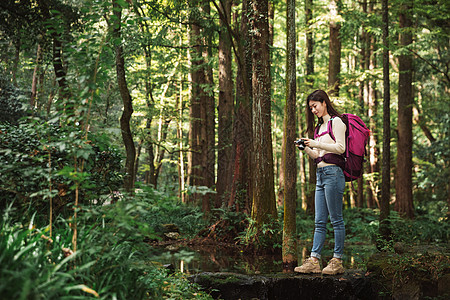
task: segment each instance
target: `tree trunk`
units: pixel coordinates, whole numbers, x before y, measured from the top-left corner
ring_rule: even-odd
[[[253,36],[252,41],[252,64],[253,70],[252,74],[253,110],[253,154],[252,169],[254,170],[253,177],[253,195],[252,218],[258,228],[265,223],[269,223],[271,218],[276,220],[277,216],[274,189],[274,173],[272,143],[271,132],[271,101],[270,97],[271,93],[270,72],[269,35],[268,12],[268,0],[257,0],[252,3],[253,8],[252,23]]]
[[[358,92],[358,99],[360,107],[364,107],[364,81],[360,81]],[[361,50],[361,56],[360,65],[361,71],[364,71],[364,67],[365,47],[365,43],[361,42],[362,45]],[[364,203],[362,194],[360,198],[358,194],[355,205],[358,207],[362,208],[364,207]],[[361,37],[362,42],[364,40],[364,35],[362,35]]]
[[[313,159],[308,158],[309,175],[306,202],[306,213],[309,215],[314,215],[315,205],[315,196],[316,176],[317,166]],[[310,135],[311,136],[307,136],[312,139],[314,137]]]
[[[208,164],[209,146],[207,130],[207,109],[210,99],[204,89],[208,82],[205,65],[204,48],[205,47],[200,28],[197,24],[195,16],[191,16],[190,42],[192,46],[191,61],[191,76],[192,86],[190,112],[190,130],[189,135],[190,151],[188,154],[188,185],[192,187],[208,186]],[[209,197],[201,197],[198,193],[194,193],[189,201],[201,201],[202,209],[204,213],[210,213],[210,208]],[[193,3],[195,6],[199,3]]]
[[[232,70],[231,47],[231,42],[227,27],[230,23],[231,15],[231,0],[223,0],[221,9],[223,17],[220,20],[221,28],[219,34],[219,94],[218,117],[218,161],[217,182],[216,186],[217,196],[215,206],[220,208],[225,198],[229,200],[231,189],[232,176],[233,168],[232,159],[233,155],[232,140],[233,122],[232,118],[233,110],[233,93]]]
[[[14,44],[15,48],[14,62],[13,64],[12,73],[13,85],[17,87],[18,87],[17,82],[17,73],[18,67],[20,60],[20,53],[21,43],[20,38],[17,38],[17,40]]]
[[[312,88],[314,83],[314,77],[313,79],[314,71],[314,42],[312,29],[312,25],[311,23],[313,19],[312,11],[313,5],[313,0],[305,0],[305,8],[306,42],[306,82],[309,87]],[[314,212],[315,182],[316,184],[316,164],[310,159],[306,156],[307,162],[308,160],[309,170],[308,183],[306,191],[305,204],[305,209],[308,214],[313,214]],[[310,134],[309,138],[314,138]]]
[[[125,170],[126,174],[124,178],[124,187],[126,191],[131,192],[134,188],[134,177],[135,179],[134,170],[136,151],[130,126],[130,122],[133,111],[132,103],[132,99],[127,86],[125,71],[125,64],[123,54],[123,46],[120,44],[115,45],[116,59],[116,69],[118,85],[123,104],[123,111],[120,120],[120,125],[122,136],[126,151],[126,155]],[[113,36],[116,41],[121,41],[121,19],[122,9],[120,5],[118,5],[116,1],[113,1],[113,7],[115,18],[114,23]]]
[[[411,54],[403,54],[399,56],[399,79],[398,102],[398,131],[397,164],[396,193],[396,201],[394,207],[396,211],[408,218],[413,218],[414,214],[412,188],[412,110],[413,102],[412,81],[413,63]],[[412,42],[412,35],[409,31],[412,25],[409,15],[411,12],[410,4],[405,4],[402,8],[399,18],[399,24],[402,31],[400,35],[400,42],[402,47],[408,47]]]
[[[57,83],[58,83],[60,97],[67,100],[71,97],[69,87],[66,78],[66,72],[63,65],[62,58],[62,47],[61,36],[58,29],[50,26],[51,35],[53,42],[52,55],[53,53],[53,66]],[[52,9],[48,1],[38,1],[38,5],[40,6],[44,19],[51,19],[51,15],[50,10]],[[73,103],[69,104],[69,108],[67,105],[67,101],[64,102],[65,107],[64,108],[69,115],[74,115],[74,110]]]
[[[389,217],[390,211],[390,183],[391,179],[390,172],[390,161],[391,157],[390,152],[390,141],[391,137],[390,128],[390,91],[389,68],[389,47],[388,34],[389,36],[388,0],[382,0],[382,22],[383,26],[382,30],[383,52],[383,126],[383,144],[382,167],[382,189],[380,205],[379,228],[379,233],[383,238],[385,240],[390,240],[390,234]],[[382,245],[378,245],[379,249]]]
[[[380,171],[378,159],[379,152],[378,145],[378,135],[376,133],[377,124],[376,123],[375,117],[378,107],[378,102],[375,83],[375,79],[369,78],[368,89],[369,94],[368,101],[368,106],[369,128],[372,133],[369,137],[369,151],[368,168],[367,173],[371,175],[369,180],[367,180],[367,194],[368,202],[375,206],[380,207],[380,205],[377,193],[376,176]],[[376,67],[375,37],[373,34],[369,34],[369,70],[372,74]],[[374,11],[373,5],[372,1],[369,5],[368,11],[371,15]]]
[[[284,119],[284,136],[285,144],[282,148],[284,159],[284,209],[283,244],[282,248],[283,266],[292,270],[297,264],[297,253],[296,212],[297,191],[296,187],[297,179],[297,150],[294,144],[296,136],[296,54],[295,7],[295,0],[287,0],[287,20],[286,18],[287,36],[286,83],[286,101]]]
[[[134,180],[135,182],[138,181],[137,175],[138,173],[139,168],[140,158],[142,147],[142,145],[144,141],[143,137],[141,140],[140,138],[138,145],[137,145],[135,161],[134,172]]]
[[[55,71],[56,79],[60,89],[60,93],[61,97],[68,100],[71,96],[66,78],[66,72],[64,69],[62,61],[62,43],[60,40],[61,36],[54,34],[53,43],[53,66]],[[68,108],[67,105],[69,103],[66,103],[66,110],[69,115],[73,115],[74,111],[73,103],[70,103]]]
[[[37,48],[36,60],[36,64],[34,70],[32,80],[31,97],[30,102],[30,106],[32,109],[36,107],[37,86],[40,70],[40,66],[42,62],[42,48],[40,43],[38,43]]]
[[[204,130],[202,130],[204,137],[203,139],[206,141],[202,154],[204,163],[203,171],[204,185],[205,186],[211,189],[215,186],[215,161],[216,157],[215,152],[215,112],[216,106],[214,92],[203,91],[203,100],[202,111],[204,111]],[[212,34],[203,33],[204,39],[203,56],[205,63],[204,67],[205,77],[205,86],[212,90],[214,86],[213,71],[211,64],[209,62],[213,59],[212,48]],[[217,197],[212,193],[206,193],[202,198],[202,203],[203,211],[208,212],[210,211],[210,207]],[[210,0],[203,0],[202,5],[205,14],[205,18],[210,19]]]
[[[368,40],[368,34],[366,30],[366,26],[363,22],[363,26],[361,36],[361,41],[360,64],[361,72],[366,73],[369,67],[369,62],[368,64],[370,54]],[[367,76],[363,76],[360,82],[359,93],[359,113],[361,116],[365,115],[365,107],[368,103],[368,81]],[[357,178],[358,186],[356,198],[356,205],[359,207],[364,207],[364,188],[363,177]],[[361,1],[361,6],[363,14],[367,16],[367,0]],[[372,203],[367,198],[366,205],[368,208],[372,208]]]
[[[303,210],[307,211],[307,190],[306,165],[306,161],[308,156],[302,151],[298,151],[299,154],[300,164],[299,163],[300,168],[299,172],[300,176],[300,184],[301,182],[300,189],[300,204]],[[301,116],[303,115],[301,110],[299,109],[297,113],[298,117],[299,129],[299,135],[297,136],[304,136],[304,129],[303,131],[304,126],[302,124],[302,120]]]
[[[197,25],[192,24],[190,30],[190,41],[191,45],[195,45],[191,49],[191,81],[192,85],[191,90],[191,95],[189,111],[190,120],[189,141],[190,149],[188,153],[188,176],[187,183],[189,187],[201,185],[202,174],[201,165],[201,118],[201,93],[200,84],[204,82],[204,74],[201,66],[204,62],[200,58],[202,55],[200,47],[198,45],[199,41],[200,29]],[[188,202],[192,202],[197,200],[198,196],[194,194],[189,196]]]
[[[242,10],[239,33],[238,32],[237,51],[238,55],[236,57],[237,63],[236,86],[235,116],[233,126],[233,155],[234,159],[232,187],[228,207],[232,208],[236,211],[242,211],[250,215],[253,196],[253,189],[252,185],[253,171],[251,167],[253,144],[253,131],[251,122],[252,118],[252,87],[251,80],[252,76],[251,37],[249,31],[249,24],[248,15],[250,10],[248,0],[242,0]]]
[[[154,178],[153,176],[154,183],[154,187],[157,188],[158,179],[161,169],[163,160],[164,160],[165,155],[166,151],[165,148],[158,145],[156,151],[156,157],[152,163],[154,164]],[[164,121],[160,130],[161,131],[160,136],[161,136],[158,142],[159,143],[163,143],[161,142],[167,140],[168,126],[171,121],[172,120],[168,119]]]
[[[154,107],[155,103],[152,95],[153,91],[152,90],[153,88],[150,80],[151,60],[151,50],[148,45],[144,45],[144,51],[146,62],[146,69],[148,70],[146,74],[145,87],[145,91],[146,107],[148,112],[146,117],[146,130],[145,134],[147,135],[146,142],[146,150],[148,155],[147,162],[149,166],[149,169],[146,173],[146,178],[145,180],[146,184],[153,186],[156,190],[157,184],[155,176],[154,153],[154,149],[152,140],[151,135],[151,125],[153,118],[152,111]]]
[[[278,176],[278,182],[275,184],[278,184],[277,201],[277,206],[282,206],[284,202],[285,193],[284,195],[285,187],[285,153],[283,149],[285,149],[286,145],[286,135],[284,131],[284,133],[281,140],[281,157],[279,165],[277,165],[277,161],[275,161],[275,166],[278,170],[278,173],[276,169],[275,172],[277,178]],[[283,129],[285,128],[286,124],[285,125],[286,120],[286,116],[285,114],[283,121]],[[274,144],[277,145],[276,140],[274,140]],[[275,123],[274,127],[276,128],[277,126]]]
[[[313,4],[313,0],[305,0],[305,8],[306,42],[306,81],[309,87],[312,88],[314,81],[313,77],[314,73],[314,41],[312,28],[311,23],[313,19],[312,10]]]
[[[177,102],[176,106],[178,110],[177,127],[177,135],[179,151],[178,159],[179,189],[179,197],[182,203],[186,203],[185,182],[185,160],[183,148],[183,106],[184,108],[183,101],[183,72],[179,72],[179,94],[177,98]],[[180,66],[181,66],[182,56],[181,51],[179,55]],[[180,46],[183,40],[180,37]]]
[[[339,34],[340,28],[341,26],[338,20],[339,16],[339,10],[338,5],[340,5],[340,0],[330,0],[330,26],[329,49],[329,58],[328,87],[330,96],[339,96],[339,87],[340,83],[339,80],[341,53],[341,42]]]
[[[274,26],[275,6],[275,1],[273,0],[269,0],[268,5],[268,11],[269,25],[268,23],[269,29],[269,61],[270,65],[273,59],[273,52],[271,47],[273,47],[274,39]],[[272,79],[272,75],[271,73],[271,77]]]
[[[183,103],[182,94],[183,88],[182,83],[183,85],[183,76],[180,71],[180,88],[179,95],[177,98],[177,107],[179,112],[177,122],[177,135],[179,151],[178,159],[179,189],[179,199],[184,203],[186,202],[185,195],[185,169],[183,145],[183,133],[182,129]]]

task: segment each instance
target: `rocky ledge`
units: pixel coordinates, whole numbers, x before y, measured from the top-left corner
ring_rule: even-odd
[[[246,275],[234,273],[214,273],[206,272],[197,274],[190,277],[190,280],[198,284],[211,294],[215,299],[243,299],[258,299],[263,300],[268,299],[272,300],[281,299],[285,300],[294,299],[350,299],[378,299],[378,290],[372,283],[370,276],[366,276],[362,271],[354,270],[350,270],[341,275],[333,276],[311,275],[301,275],[294,273],[284,273],[268,275]]]
[[[302,275],[295,273],[287,273],[248,275],[221,272],[217,273],[210,273],[206,272],[191,276],[190,280],[198,284],[216,299],[247,299],[258,300],[321,299],[359,299],[382,300],[386,299],[405,300],[436,299],[450,299],[450,255],[446,249],[432,252],[429,248],[424,249],[414,248],[410,253],[406,252],[402,253],[384,252],[377,253],[371,256],[367,263],[367,271],[352,269],[347,269],[344,274],[334,276],[312,275]]]

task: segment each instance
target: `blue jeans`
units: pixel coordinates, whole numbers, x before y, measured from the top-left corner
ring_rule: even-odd
[[[311,256],[316,257],[320,259],[322,249],[325,241],[326,233],[326,226],[329,214],[334,231],[335,244],[333,257],[342,258],[343,254],[345,235],[345,228],[342,211],[343,201],[343,195],[345,187],[345,178],[342,169],[339,167],[334,165],[330,165],[317,169],[317,178],[315,196],[315,228],[313,244],[311,252]]]

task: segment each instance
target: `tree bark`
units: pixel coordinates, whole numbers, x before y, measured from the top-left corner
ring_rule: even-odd
[[[233,127],[233,155],[234,159],[232,187],[228,207],[238,211],[242,211],[250,215],[252,205],[253,193],[252,181],[253,175],[253,171],[251,165],[253,149],[252,109],[252,72],[251,39],[248,15],[250,10],[248,0],[242,0],[242,11],[239,30],[238,34],[237,49],[238,56],[236,57],[237,63],[235,112]]]
[[[313,5],[313,0],[305,0],[305,8],[306,42],[306,82],[309,87],[312,88],[314,84],[314,42],[312,25],[311,23],[313,19],[312,11]],[[313,215],[314,211],[315,185],[316,181],[316,164],[310,159],[306,157],[309,167],[308,185],[305,194],[306,196],[304,200],[306,202],[305,205],[306,212]],[[310,134],[309,138],[314,138]],[[305,109],[309,109],[308,107]]]
[[[367,74],[369,68],[370,50],[369,39],[369,35],[366,28],[367,24],[363,21],[361,34],[360,41],[361,46],[360,59],[360,66],[362,74]],[[368,100],[369,96],[368,90],[369,80],[367,75],[361,77],[359,92],[359,113],[362,117],[366,115],[366,108],[369,102]],[[361,175],[357,180],[358,186],[357,184],[356,202],[356,206],[360,207],[364,207],[365,198],[364,191],[364,181]],[[364,15],[368,15],[367,4],[367,0],[363,0],[365,1],[360,2],[362,11]],[[374,207],[367,197],[366,200],[366,206],[369,208]],[[351,195],[353,198],[353,193]]]
[[[233,167],[232,161],[233,155],[232,141],[233,125],[233,92],[232,69],[231,46],[230,34],[228,32],[227,22],[230,26],[231,12],[231,0],[220,1],[222,13],[225,19],[221,18],[220,21],[221,28],[219,34],[219,93],[218,116],[218,161],[217,182],[216,186],[217,196],[215,206],[220,208],[225,198],[229,200],[231,188]]]
[[[211,189],[214,187],[216,178],[215,177],[215,161],[216,157],[215,150],[216,152],[215,143],[215,118],[216,116],[215,111],[216,107],[214,91],[210,88],[214,86],[213,69],[209,62],[213,59],[212,48],[212,34],[203,33],[204,39],[203,56],[205,63],[204,67],[205,77],[205,87],[208,86],[211,92],[203,91],[203,100],[202,111],[204,111],[204,123],[205,127],[202,131],[206,142],[202,153],[204,164],[203,173],[205,186]],[[202,198],[202,203],[203,211],[209,213],[211,204],[214,204],[215,199],[217,199],[216,195],[212,193],[206,193]],[[210,0],[203,0],[202,7],[205,14],[205,18],[210,19]],[[207,30],[205,27],[203,31]]]
[[[367,173],[371,175],[369,180],[367,180],[367,195],[368,203],[370,203],[374,206],[380,207],[380,205],[377,193],[376,176],[380,171],[378,159],[379,152],[378,145],[378,137],[376,129],[377,126],[375,117],[378,109],[378,102],[375,81],[370,75],[368,86],[369,95],[368,100],[368,106],[369,128],[372,133],[369,137],[369,152]],[[372,74],[376,67],[376,51],[375,37],[373,34],[369,34],[369,70]],[[371,15],[374,12],[373,3],[371,2],[368,7],[368,11]]]
[[[390,168],[390,161],[391,157],[390,150],[390,141],[391,137],[390,128],[390,91],[389,68],[389,43],[388,39],[389,35],[389,25],[388,0],[382,0],[382,21],[383,26],[382,30],[383,52],[383,144],[382,167],[382,189],[380,205],[379,226],[379,233],[385,241],[390,239],[390,228],[389,224],[390,206],[390,189],[391,183]]]
[[[413,62],[410,53],[399,55],[399,79],[398,102],[398,131],[397,164],[396,193],[396,199],[394,209],[407,218],[413,218],[414,214],[412,188],[412,113],[413,100],[412,83]],[[409,31],[412,25],[412,22],[409,15],[411,12],[411,2],[408,4],[403,5],[399,18],[399,24],[402,31],[400,35],[400,45],[407,48],[412,42],[412,35]]]
[[[306,162],[307,156],[303,151],[299,151],[299,158],[300,162],[299,165],[300,171],[299,169],[300,179],[300,202],[299,204],[303,210],[307,211],[307,193],[306,189],[307,189],[306,167]],[[297,116],[299,125],[298,127],[299,131],[299,135],[297,136],[304,136],[304,127],[302,124],[302,118],[303,114],[300,108],[297,111]]]
[[[17,73],[18,67],[20,60],[20,51],[21,43],[20,38],[16,38],[18,39],[13,43],[15,47],[14,63],[13,64],[12,73],[13,85],[17,87],[18,87],[17,82]]]
[[[123,104],[123,111],[120,120],[120,125],[122,136],[126,151],[126,155],[125,170],[126,174],[124,178],[124,187],[127,192],[131,192],[134,188],[134,169],[136,153],[133,137],[130,126],[130,122],[133,111],[132,99],[127,86],[125,71],[125,65],[123,53],[123,48],[122,44],[115,45],[116,65],[116,69],[118,85]],[[116,19],[114,21],[113,36],[116,41],[121,41],[121,22],[122,8],[117,2],[113,0],[113,8]]]
[[[209,147],[207,123],[208,117],[208,101],[211,101],[204,88],[208,83],[208,74],[205,65],[205,41],[202,37],[202,32],[195,16],[191,14],[190,42],[192,46],[191,61],[191,79],[192,83],[190,113],[190,129],[189,136],[190,150],[188,154],[188,185],[192,187],[208,186],[209,182],[208,165]],[[191,201],[201,201],[202,209],[207,215],[210,211],[210,195],[200,196],[197,192],[189,197]],[[198,1],[194,1],[192,5],[199,5]]]
[[[63,65],[62,54],[62,47],[61,36],[58,32],[58,28],[53,28],[52,25],[50,29],[51,31],[51,35],[53,42],[52,55],[53,53],[53,66],[57,83],[59,87],[59,93],[60,97],[67,100],[71,97],[70,90],[66,78],[66,72]],[[48,1],[39,1],[38,4],[40,7],[44,18],[49,20],[52,17],[50,12],[52,8]],[[64,108],[68,115],[74,115],[74,110],[73,103],[69,103],[68,104],[66,100],[64,103],[65,107]]]
[[[312,88],[314,81],[313,77],[314,73],[314,41],[312,28],[311,24],[313,17],[312,12],[313,4],[313,0],[305,0],[305,8],[306,42],[306,81],[309,87]]]
[[[281,141],[281,157],[279,165],[277,164],[277,160],[275,160],[275,167],[279,170],[275,170],[276,177],[278,177],[278,182],[275,184],[278,184],[278,189],[276,197],[277,197],[277,206],[282,206],[284,202],[285,193],[284,195],[285,187],[285,159],[286,159],[284,150],[282,150],[286,148],[286,135],[284,131]],[[283,122],[283,129],[285,128],[286,124],[285,125],[286,119],[286,115],[284,115]],[[276,140],[274,140],[274,144],[276,145],[277,144]],[[275,123],[274,127],[276,128],[277,126]]]
[[[330,0],[330,16],[331,18],[329,28],[330,26],[329,47],[329,58],[328,87],[330,96],[339,96],[339,89],[340,83],[339,79],[341,54],[341,42],[339,34],[340,28],[341,27],[339,19],[339,10],[340,0]]]
[[[277,217],[274,188],[274,173],[272,143],[271,132],[271,96],[270,69],[269,35],[268,12],[268,0],[257,0],[252,3],[253,8],[252,21],[253,38],[252,39],[252,69],[253,115],[253,154],[252,169],[254,170],[253,177],[253,195],[252,218],[258,228],[265,223],[269,223],[271,219],[276,219]]]
[[[142,139],[139,140],[136,151],[135,163],[134,170],[134,176],[135,183],[138,179],[137,176],[139,168],[140,159],[142,147],[142,145],[144,141],[143,137]]]
[[[191,89],[191,95],[189,111],[190,120],[189,141],[190,149],[188,153],[188,176],[187,183],[190,187],[202,185],[202,175],[201,144],[202,140],[201,131],[201,93],[200,84],[204,82],[204,73],[201,67],[203,63],[202,54],[198,41],[200,33],[200,29],[198,25],[192,23],[190,30],[190,41],[191,45],[196,45],[191,48]],[[199,197],[195,194],[189,196],[188,202],[193,202]]]
[[[31,108],[33,108],[38,105],[36,105],[37,87],[38,79],[40,71],[40,66],[42,62],[42,48],[40,43],[39,42],[37,46],[36,59],[36,63],[33,74],[32,81],[30,104]]]
[[[151,136],[151,125],[153,118],[153,110],[155,103],[153,99],[152,92],[153,87],[152,86],[149,71],[150,73],[151,67],[151,48],[147,45],[143,46],[146,63],[146,68],[149,72],[146,72],[145,89],[145,93],[146,107],[148,112],[146,118],[146,126],[145,128],[147,137],[145,140],[146,146],[146,150],[148,155],[147,162],[149,166],[149,169],[146,173],[145,183],[152,185],[155,189],[157,186],[157,182],[155,176],[154,151],[153,142]]]
[[[285,144],[283,148],[284,164],[284,217],[282,255],[284,267],[291,269],[297,265],[297,253],[296,212],[297,191],[296,187],[297,179],[297,172],[296,155],[298,151],[294,145],[294,141],[296,137],[296,49],[295,12],[295,0],[287,0],[287,17],[286,21],[287,35],[286,84],[286,101],[284,119],[284,136]]]

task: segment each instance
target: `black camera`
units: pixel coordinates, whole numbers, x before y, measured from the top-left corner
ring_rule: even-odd
[[[306,142],[302,139],[300,139],[293,142],[298,146],[298,147],[300,150],[304,150],[306,146],[305,143]]]

